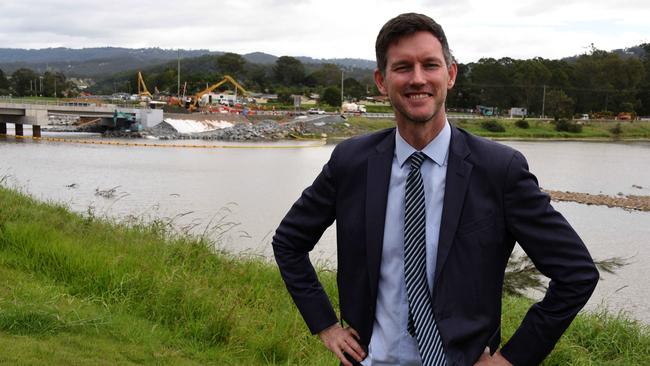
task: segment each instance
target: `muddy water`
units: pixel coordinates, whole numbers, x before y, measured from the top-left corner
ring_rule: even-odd
[[[201,149],[112,146],[20,140],[10,138],[0,139],[0,174],[8,184],[25,190],[40,199],[64,202],[76,211],[85,212],[91,209],[97,214],[123,218],[128,216],[169,218],[179,227],[190,228],[197,233],[206,232],[221,239],[223,247],[234,252],[270,255],[270,236],[282,217],[304,187],[310,183],[327,160],[332,150],[332,145],[316,148],[285,148],[292,143],[248,144],[243,148],[207,148]],[[544,189],[612,195],[650,195],[650,143],[530,142],[504,142],[524,152],[532,169]],[[564,213],[584,240],[595,258],[618,256],[630,258],[631,263],[614,275],[605,275],[589,305],[593,309],[601,303],[615,311],[625,311],[650,324],[650,288],[646,284],[650,278],[647,270],[650,266],[650,213],[556,201],[555,206]],[[316,261],[333,263],[335,258],[335,232],[329,229],[311,256]],[[224,233],[205,228],[230,228]],[[87,135],[83,139],[100,139]],[[230,145],[222,142],[215,143],[220,146]]]

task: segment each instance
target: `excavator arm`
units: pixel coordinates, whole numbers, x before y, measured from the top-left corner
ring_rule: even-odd
[[[152,95],[148,90],[141,72],[138,72],[138,78],[137,82],[138,86],[138,96],[141,97],[145,96],[150,98],[153,99]]]
[[[228,75],[224,75],[224,78],[220,81],[195,94],[191,103],[189,107],[190,111],[194,111],[198,106],[199,102],[204,95],[210,93],[225,83],[230,82],[236,88],[241,91],[243,95],[247,95],[248,91],[241,86],[235,79]]]

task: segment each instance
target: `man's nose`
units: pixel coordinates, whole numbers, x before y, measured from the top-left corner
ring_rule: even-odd
[[[411,81],[412,86],[413,85],[424,85],[426,81],[425,82],[424,72],[421,65],[416,65],[413,69]]]

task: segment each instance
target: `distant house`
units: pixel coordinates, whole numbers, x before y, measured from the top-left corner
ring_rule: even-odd
[[[250,97],[252,97],[255,101],[255,103],[260,104],[265,104],[268,102],[277,102],[278,97],[277,94],[273,94],[255,93],[250,93]]]
[[[367,102],[374,103],[390,103],[388,96],[383,95],[379,95],[377,96],[369,96],[365,98],[366,103]]]
[[[82,91],[88,88],[94,84],[91,79],[73,78],[68,78],[68,81],[72,82],[79,91]]]
[[[521,117],[525,117],[527,114],[527,110],[526,108],[514,107],[510,109],[510,114],[511,118],[516,116]]]
[[[307,97],[307,96],[300,95],[301,101],[301,105],[316,105],[317,103],[317,99],[311,98],[311,96]]]

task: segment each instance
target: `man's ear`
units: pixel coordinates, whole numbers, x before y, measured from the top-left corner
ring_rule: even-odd
[[[376,85],[378,89],[382,95],[386,95],[388,94],[386,89],[384,85],[384,77],[380,70],[379,69],[375,69],[374,74],[374,78]]]
[[[448,70],[448,75],[449,77],[447,85],[447,89],[451,89],[455,85],[455,81],[457,76],[458,68],[457,69],[457,65],[454,61],[454,63],[452,63]]]

